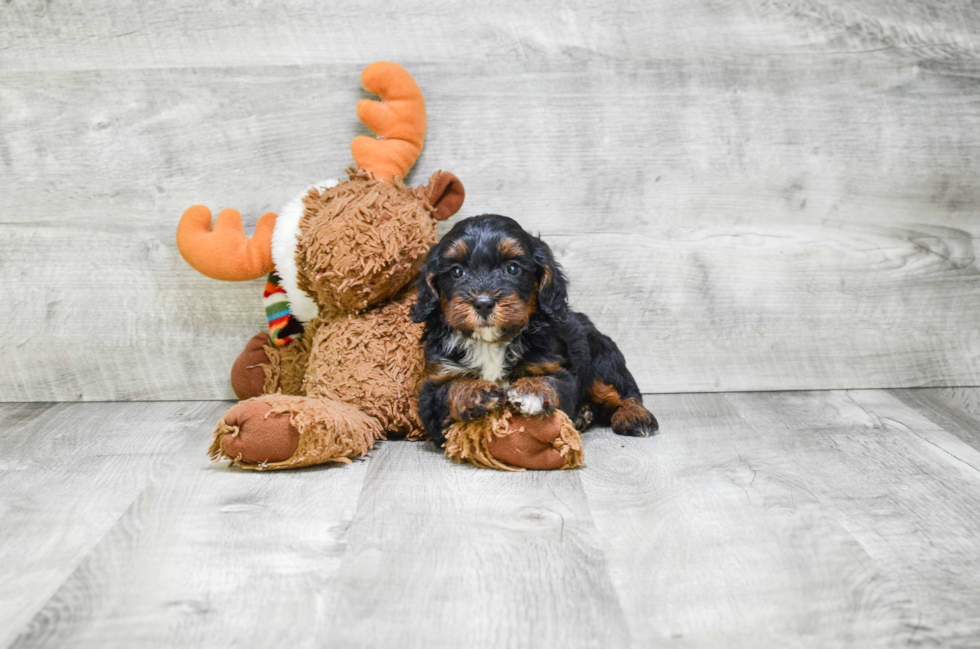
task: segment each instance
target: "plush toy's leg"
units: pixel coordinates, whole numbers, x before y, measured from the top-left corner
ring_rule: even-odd
[[[446,432],[445,452],[449,457],[458,461],[468,461],[480,467],[511,471],[525,469],[545,470],[575,468],[582,465],[583,457],[580,438],[574,426],[565,413],[559,410],[550,415],[532,417],[514,414],[508,410],[498,413],[493,413],[471,423],[455,422]]]
[[[264,393],[265,373],[263,366],[271,364],[269,358],[264,348],[269,344],[269,336],[265,333],[261,333],[252,337],[234,363],[231,372],[231,381],[233,389],[238,399],[243,400],[258,396]]]
[[[310,355],[310,340],[320,322],[316,320],[307,324],[306,331],[284,347],[278,347],[271,344],[267,332],[254,335],[233,365],[231,373],[231,382],[236,395],[241,401],[265,394],[283,393],[296,395],[304,393],[303,384]]]
[[[349,462],[351,458],[363,455],[373,447],[375,441],[384,438],[381,422],[352,405],[326,399],[276,394],[262,396],[239,403],[228,411],[215,429],[209,454],[214,461],[226,458],[242,468],[260,470],[291,468],[331,462]]]

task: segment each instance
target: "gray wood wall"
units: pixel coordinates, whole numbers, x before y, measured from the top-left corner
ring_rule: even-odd
[[[419,183],[438,167],[458,173],[469,190],[463,216],[490,211],[511,215],[550,240],[573,282],[573,302],[619,342],[645,392],[980,385],[977,238],[980,233],[980,7],[970,0],[762,0],[508,1],[481,8],[457,0],[369,0],[355,3],[166,1],[122,5],[104,0],[11,1],[0,7],[0,335],[7,357],[0,365],[0,400],[206,399],[232,397],[226,374],[246,339],[263,327],[259,282],[237,285],[208,280],[185,266],[174,246],[175,225],[184,207],[197,202],[240,209],[249,221],[280,206],[307,183],[339,174],[349,162],[349,140],[362,131],[354,112],[362,65],[381,58],[398,61],[414,72],[428,99],[431,132],[413,178]]]

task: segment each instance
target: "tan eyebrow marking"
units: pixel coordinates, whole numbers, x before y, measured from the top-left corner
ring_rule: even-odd
[[[524,255],[524,248],[515,238],[505,238],[498,243],[498,250],[502,257],[509,258],[515,258]]]
[[[461,261],[465,260],[468,254],[468,247],[464,240],[456,240],[449,245],[444,255],[446,259],[454,261]]]

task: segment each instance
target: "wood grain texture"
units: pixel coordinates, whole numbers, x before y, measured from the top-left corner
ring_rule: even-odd
[[[819,428],[797,436],[790,428],[794,421],[767,403],[759,409],[779,422],[763,431],[743,419],[723,395],[666,395],[646,400],[662,422],[662,433],[651,440],[623,439],[604,433],[588,437],[583,481],[610,563],[636,646],[770,647],[785,646],[870,646],[908,637],[903,624],[916,616],[847,528],[824,511],[833,500],[834,484],[808,480],[800,457],[780,453],[766,438],[771,434],[789,445],[822,446]],[[819,404],[824,396],[816,392],[805,398]]]
[[[705,646],[971,646],[980,640],[980,620],[974,608],[980,584],[975,577],[980,557],[975,541],[979,526],[980,474],[975,468],[979,452],[884,392],[834,392],[656,396],[648,401],[663,423],[663,433],[652,441],[623,439],[604,433],[588,438],[583,482],[636,646]]]
[[[946,388],[934,391],[934,394],[946,403],[953,405],[961,411],[966,413],[975,418],[980,419],[980,389],[973,387],[958,387],[954,388]]]
[[[977,56],[980,10],[968,0],[937,0],[896,3],[885,0],[838,1],[830,0],[751,0],[732,6],[708,0],[625,0],[612,6],[601,0],[578,0],[574,3],[544,0],[531,5],[515,0],[483,5],[452,0],[434,2],[369,0],[346,6],[325,6],[312,0],[241,3],[223,0],[202,5],[185,0],[170,0],[150,6],[124,7],[107,0],[65,2],[43,7],[34,0],[13,0],[5,5],[0,68],[33,71],[59,70],[341,63],[358,66],[375,59],[418,61],[580,60],[594,55],[612,60],[734,56],[769,53],[774,49],[792,53],[817,45],[845,52],[865,52],[871,49],[907,50],[918,56],[961,58]]]
[[[267,474],[244,472],[210,464],[205,454],[209,430],[227,404],[206,403],[197,407],[210,413],[205,421],[191,420],[194,430],[181,447],[171,450],[164,467],[102,534],[100,540],[63,578],[63,582],[21,631],[11,647],[119,647],[312,646],[313,639],[333,634],[322,600],[331,587],[345,552],[345,537],[367,466],[366,462]],[[118,464],[130,459],[124,453],[113,457]],[[119,412],[121,422],[133,417]],[[153,437],[144,431],[137,439]],[[78,432],[93,434],[82,425]]]
[[[192,438],[200,458],[208,431],[226,404],[173,402],[152,404],[12,404],[0,406],[0,566],[5,566],[0,584],[0,646],[7,647],[30,620],[35,629],[45,627],[45,618],[35,616],[114,526],[152,479],[172,465],[174,452]]]
[[[332,637],[340,646],[470,647],[629,647],[627,624],[613,586],[578,473],[569,471],[510,474],[454,465],[428,444],[388,443],[373,458],[348,535],[348,549],[336,582],[335,597],[326,602],[336,630]]]
[[[980,453],[884,392],[854,391],[813,395],[725,395],[744,419],[762,433],[775,452],[801,463],[801,475],[819,494],[822,514],[846,528],[881,573],[853,592],[854,607],[862,607],[877,619],[894,617],[895,637],[878,639],[880,644],[899,642],[924,645],[970,646],[980,639],[980,617],[967,602],[976,601],[979,586],[967,573],[977,574],[980,554],[974,541],[980,527],[976,514],[980,500]]]
[[[947,388],[920,390],[910,389],[889,391],[893,396],[929,419],[943,429],[951,433],[974,448],[980,450],[980,407],[980,388]]]
[[[980,452],[923,411],[884,391],[825,392],[659,395],[646,400],[662,422],[662,432],[650,439],[621,438],[602,428],[585,434],[586,467],[570,472],[506,474],[454,465],[426,443],[385,442],[364,462],[260,475],[206,462],[207,429],[225,403],[0,405],[0,570],[0,647],[378,647],[766,647],[976,646],[980,641],[980,547]],[[942,396],[938,390],[922,390],[925,405]]]
[[[361,4],[327,12],[311,3],[201,6],[170,0],[124,11],[111,3],[8,3],[0,12],[0,261],[9,316],[0,325],[11,371],[0,374],[0,400],[61,400],[231,398],[228,369],[246,340],[263,326],[259,283],[231,285],[200,278],[181,261],[174,245],[174,225],[186,205],[240,208],[249,222],[289,200],[307,183],[338,174],[349,161],[349,140],[363,131],[354,114],[360,68],[372,59],[394,58],[411,67],[427,95],[430,136],[413,177],[419,183],[439,167],[458,173],[468,188],[463,216],[490,211],[511,215],[552,243],[572,280],[573,303],[621,344],[643,390],[656,392],[980,385],[980,342],[970,307],[980,296],[975,242],[980,232],[977,150],[980,146],[980,12],[972,2],[761,0],[731,5],[699,1],[535,3],[479,9],[458,2]]]

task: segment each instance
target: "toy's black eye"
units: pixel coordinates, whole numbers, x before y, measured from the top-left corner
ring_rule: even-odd
[[[520,274],[521,270],[520,266],[514,262],[510,262],[505,268],[505,270],[508,274],[516,276],[516,275]]]
[[[454,266],[450,269],[450,273],[453,278],[459,278],[463,276],[464,272],[463,268],[459,266]]]

